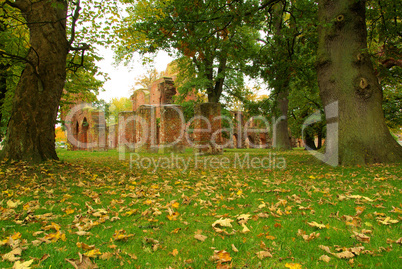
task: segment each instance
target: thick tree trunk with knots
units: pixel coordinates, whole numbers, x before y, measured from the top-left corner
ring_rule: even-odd
[[[13,108],[8,128],[5,146],[1,154],[4,159],[21,160],[32,162],[38,162],[50,159],[58,159],[55,149],[55,127],[58,109],[66,77],[66,59],[69,49],[69,44],[66,38],[66,28],[67,2],[58,0],[40,1],[18,0],[10,4],[21,11],[25,18],[30,31],[30,49],[27,58],[27,63],[17,86],[13,103]]]
[[[369,57],[365,52],[367,48],[367,31],[365,21],[365,0],[341,0],[335,1],[319,0],[319,18],[321,26],[319,30],[318,71],[318,79],[321,97],[327,114],[328,105],[338,103],[338,119],[329,119],[328,123],[338,120],[338,141],[328,141],[328,139],[335,140],[327,135],[327,145],[338,146],[339,152],[339,163],[345,165],[364,164],[382,162],[396,162],[402,160],[402,148],[392,137],[386,125],[382,108],[382,90],[378,82],[373,66]]]

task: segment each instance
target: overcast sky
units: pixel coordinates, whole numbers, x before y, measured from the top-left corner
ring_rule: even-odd
[[[131,96],[130,90],[134,85],[135,79],[139,77],[146,72],[149,67],[142,65],[140,56],[136,58],[129,66],[125,66],[122,64],[118,66],[114,65],[113,55],[113,51],[109,49],[101,48],[99,51],[99,55],[105,59],[97,63],[100,68],[102,72],[108,73],[110,79],[104,85],[105,90],[98,95],[98,99],[104,99],[105,101],[109,101],[113,98],[127,97],[127,98]],[[167,65],[173,60],[166,52],[161,52],[155,57],[154,65],[158,72],[166,70]]]

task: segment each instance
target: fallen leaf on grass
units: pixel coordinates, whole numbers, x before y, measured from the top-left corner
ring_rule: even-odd
[[[169,220],[174,221],[178,219],[176,218],[180,215],[179,212],[173,212],[170,216],[170,213],[167,217]]]
[[[227,235],[231,235],[235,234],[235,231],[233,229],[230,233],[225,230],[226,229],[220,229],[226,227],[232,227],[231,222],[235,221],[233,220],[228,218],[226,219],[221,218],[213,223],[212,226],[215,232],[219,233],[223,233]],[[220,228],[218,227],[222,227]]]
[[[295,269],[302,269],[302,266],[300,264],[294,263],[286,263],[285,266],[286,268]]]
[[[214,261],[220,263],[224,263],[231,262],[232,258],[228,252],[223,250],[219,251],[215,250],[214,253],[214,255],[210,258]]]
[[[127,240],[129,238],[134,236],[134,234],[126,234],[126,231],[122,229],[121,230],[115,231],[115,233],[113,235],[113,239],[117,241],[123,240]]]
[[[332,259],[330,257],[326,255],[321,255],[323,256],[320,256],[319,260],[322,261],[326,262],[327,263]]]
[[[169,254],[175,257],[179,254],[178,250],[176,249],[175,249],[170,253]]]
[[[325,251],[330,254],[332,254],[332,253],[329,247],[327,246],[319,245],[319,248]]]
[[[17,256],[21,256],[22,250],[21,248],[17,248],[8,253],[3,255],[2,259],[4,260],[2,261],[8,260],[6,261],[14,262],[21,259],[20,257],[15,257]]]
[[[212,226],[214,229],[216,226],[227,227],[232,227],[231,222],[235,221],[229,218],[225,219],[222,218],[218,220],[213,223]]]
[[[398,220],[394,220],[389,217],[387,217],[383,220],[379,220],[379,223],[385,225],[395,224],[399,222]]]
[[[251,216],[250,214],[243,214],[237,217],[237,221],[240,225],[245,224],[247,223]]]
[[[354,257],[355,255],[351,252],[348,250],[338,253],[333,253],[333,255],[341,259],[349,259]]]
[[[52,221],[51,225],[46,226],[42,228],[45,232],[46,231],[53,229],[57,231],[59,231],[61,228],[61,226],[53,222]]]
[[[269,215],[266,213],[260,213],[256,215],[260,218],[269,218]]]
[[[201,235],[202,234],[197,234],[193,237],[196,239],[203,242],[207,239],[207,236]]]
[[[101,255],[102,255],[102,254],[99,249],[93,249],[89,251],[84,254],[86,256],[92,258],[96,258]]]
[[[320,235],[320,233],[318,233],[314,232],[309,235],[306,235],[304,231],[299,229],[298,231],[298,235],[302,237],[306,242],[308,242],[319,237]]]
[[[67,239],[66,240],[66,235],[63,233],[59,231],[57,231],[57,233],[50,234],[46,235],[43,239],[47,240],[51,240],[52,242],[56,242],[60,239],[65,242]]]
[[[240,232],[244,234],[250,232],[250,231],[246,225],[244,224],[242,224],[243,230]]]
[[[92,234],[89,232],[83,231],[79,231],[74,233],[80,236],[87,236]]]
[[[34,260],[33,259],[22,263],[20,261],[16,261],[12,268],[13,269],[28,269],[32,268],[30,267]]]
[[[22,204],[24,203],[18,200],[14,202],[12,200],[8,200],[10,201],[7,201],[7,204],[8,208],[13,209],[17,208],[17,207]]]
[[[326,228],[326,225],[317,223],[318,222],[312,221],[314,222],[308,222],[307,224],[311,227],[315,227],[321,229]]]
[[[76,246],[79,248],[81,248],[86,251],[89,250],[91,250],[95,248],[95,245],[88,245],[84,243],[78,242],[77,241]]]
[[[271,253],[267,251],[260,251],[256,253],[257,257],[261,260],[268,257],[271,258],[273,257]]]
[[[95,269],[99,267],[91,261],[90,258],[80,253],[78,253],[78,254],[80,258],[75,260],[71,259],[66,259],[66,261],[70,263],[75,269]]]
[[[357,241],[365,243],[370,243],[370,237],[362,233],[352,232],[355,234],[351,236],[354,237]]]
[[[108,260],[113,257],[113,254],[109,252],[105,252],[107,253],[103,253],[99,258],[102,260]]]
[[[233,251],[237,253],[238,252],[240,251],[234,246],[236,245],[232,244],[231,246]]]
[[[218,263],[216,269],[228,269],[232,268],[231,264],[226,264]]]

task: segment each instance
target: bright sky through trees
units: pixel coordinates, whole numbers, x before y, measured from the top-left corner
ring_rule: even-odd
[[[113,51],[105,48],[99,48],[99,54],[105,59],[97,63],[101,70],[101,71],[109,74],[110,80],[105,83],[104,86],[105,91],[100,92],[98,99],[104,99],[105,101],[109,101],[113,98],[128,97],[131,95],[130,91],[133,86],[134,88],[135,79],[146,73],[148,67],[150,66],[142,65],[141,57],[136,57],[136,59],[127,66],[123,64],[116,66],[113,59]],[[169,62],[173,60],[166,52],[160,52],[155,59],[154,66],[158,72],[165,70]]]

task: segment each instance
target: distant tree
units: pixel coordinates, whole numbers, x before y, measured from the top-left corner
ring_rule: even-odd
[[[155,68],[147,71],[148,72],[144,74],[135,80],[135,86],[139,86],[143,89],[148,89],[154,81],[158,80],[159,78],[163,77],[165,72],[158,72]],[[133,88],[132,91],[133,92],[137,89]]]
[[[224,0],[210,1],[188,1],[180,0],[164,1],[160,0],[154,1],[141,0],[129,6],[127,11],[129,15],[121,26],[120,37],[122,41],[117,50],[117,56],[121,59],[129,59],[135,51],[145,55],[155,53],[159,50],[166,50],[180,58],[179,69],[183,72],[179,75],[187,75],[181,82],[179,91],[184,94],[195,88],[206,93],[209,102],[219,102],[222,92],[231,89],[232,84],[243,83],[243,75],[241,71],[247,60],[251,50],[255,47],[255,41],[259,36],[257,30],[243,23],[242,18],[247,16],[249,21],[260,10],[258,5],[259,1],[228,1]],[[264,1],[265,7],[274,1]]]
[[[56,127],[56,132],[55,130],[56,138],[55,136],[56,142],[67,142],[67,139],[65,131],[61,126],[57,126],[59,127]]]

